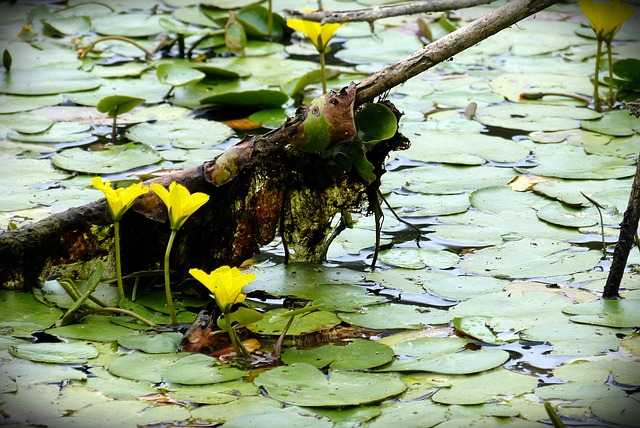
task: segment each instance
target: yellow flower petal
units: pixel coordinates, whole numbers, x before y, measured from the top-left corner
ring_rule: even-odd
[[[624,3],[619,0],[614,0],[610,2],[595,2],[592,0],[577,0],[582,11],[589,20],[592,27],[596,35],[599,40],[604,40],[610,43],[613,37],[622,24],[634,14],[634,8],[628,4]]]
[[[320,24],[319,22],[310,21],[299,19],[287,19],[286,24],[291,28],[299,31],[309,38],[319,52],[324,52],[330,40],[334,37],[335,33],[343,24],[337,23]],[[312,12],[315,10],[307,9],[302,10],[306,12]]]
[[[125,212],[130,208],[137,197],[150,191],[147,187],[143,187],[143,183],[136,183],[125,188],[112,189],[110,181],[103,182],[102,177],[94,177],[91,181],[93,186],[104,193],[106,198],[108,207],[113,220],[117,222],[121,219]]]
[[[172,182],[168,191],[162,186],[156,183],[151,183],[151,188],[167,206],[170,223],[172,230],[179,230],[187,219],[198,209],[209,200],[209,196],[203,193],[199,192],[191,194],[187,188],[180,184]]]
[[[257,276],[254,274],[244,274],[239,269],[226,266],[221,266],[209,274],[197,269],[190,269],[188,272],[204,285],[212,292],[217,304],[224,313],[234,304],[243,302],[247,296],[242,293],[242,288]]]

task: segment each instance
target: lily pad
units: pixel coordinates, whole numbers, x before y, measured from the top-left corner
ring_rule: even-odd
[[[426,337],[399,343],[392,346],[393,351],[400,357],[388,365],[378,369],[384,371],[426,371],[447,374],[468,374],[480,372],[498,367],[505,363],[509,358],[509,353],[500,349],[484,347],[478,350],[464,349],[470,343],[467,339],[455,338],[434,338]]]
[[[388,250],[384,250],[380,252],[379,259],[382,262],[393,266],[410,269],[422,269],[426,267],[430,267],[438,269],[446,269],[454,267],[459,261],[459,257],[455,254],[449,251],[418,248],[395,248]]]
[[[295,348],[288,348],[282,355],[282,361],[287,364],[306,363],[318,368],[322,368],[328,366],[333,369],[352,370],[361,370],[379,366],[389,362],[393,359],[394,352],[390,347],[375,341],[359,339],[354,339],[345,344],[340,343],[327,345],[308,350],[299,350]]]
[[[177,120],[161,121],[150,123],[141,123],[130,128],[126,134],[129,139],[154,147],[171,145],[176,148],[196,149],[213,146],[225,141],[233,135],[233,130],[222,123],[203,119],[182,118]]]
[[[191,355],[187,353],[153,354],[137,353],[132,353],[121,357],[115,360],[109,365],[108,369],[111,374],[128,379],[145,381],[153,383],[160,383],[163,379],[162,372],[173,362]]]
[[[270,409],[264,412],[247,414],[234,419],[230,420],[224,424],[227,428],[243,428],[253,426],[258,426],[262,428],[278,428],[284,426],[294,428],[331,428],[334,426],[328,419],[316,414],[311,414],[304,412],[300,412],[293,407],[288,407],[283,409]]]
[[[596,251],[570,251],[571,245],[564,242],[546,239],[524,239],[517,241],[507,242],[501,245],[479,250],[462,260],[460,264],[461,268],[469,272],[485,275],[498,275],[513,278],[527,278],[556,276],[569,274],[592,269],[599,262],[600,254]]]
[[[10,73],[3,73],[3,78],[0,84],[0,92],[15,95],[49,95],[70,92],[83,91],[97,88],[101,84],[99,79],[92,74],[76,69],[57,67],[39,67],[27,69],[15,70]]]
[[[397,374],[375,373],[365,373],[336,370],[330,370],[327,376],[311,365],[304,363],[298,363],[290,366],[279,367],[261,374],[254,380],[255,384],[264,388],[271,397],[286,403],[300,406],[337,407],[374,403],[401,393],[406,389],[406,385],[399,378]]]
[[[96,108],[99,112],[106,113],[110,117],[118,116],[119,114],[126,113],[132,110],[136,107],[144,103],[146,99],[121,95],[111,95],[100,100],[96,106]]]
[[[624,180],[556,180],[539,183],[534,186],[533,191],[547,197],[552,198],[571,205],[591,206],[592,204],[580,193],[582,192],[598,202],[603,206],[615,206],[621,213],[626,207],[631,187],[631,180],[626,179]]]
[[[640,418],[640,402],[633,396],[629,396],[625,398],[614,398],[616,397],[595,400],[591,405],[591,409],[594,415],[606,421],[625,426],[632,426],[637,423],[638,418]]]
[[[165,63],[158,66],[156,70],[158,78],[161,82],[173,86],[182,86],[197,83],[205,77],[204,73],[191,67],[184,66],[167,63]]]
[[[64,150],[53,156],[51,160],[54,165],[62,169],[81,172],[97,174],[105,174],[121,172],[139,167],[153,164],[161,160],[161,156],[152,148],[141,144],[130,143],[116,146],[109,146],[101,151],[89,151],[79,148],[73,148]]]
[[[58,105],[63,101],[63,97],[59,94],[40,96],[25,96],[0,94],[0,114],[12,113],[33,110],[44,107]]]
[[[579,323],[622,328],[623,327],[636,327],[640,325],[640,300],[636,299],[622,299],[618,300],[600,300],[578,304],[564,308],[563,312],[572,315],[571,321]]]
[[[12,139],[18,141],[37,143],[66,143],[87,140],[94,136],[89,132],[90,126],[86,124],[74,122],[56,122],[43,132],[26,134],[21,132],[13,131],[8,131],[7,136]]]
[[[176,360],[161,370],[162,378],[165,382],[178,383],[188,385],[202,385],[229,381],[239,379],[248,373],[228,365],[220,365],[215,358],[200,354],[193,354],[186,357]]]
[[[89,359],[92,359],[98,356],[98,350],[94,347],[88,344],[78,343],[30,343],[11,346],[9,349],[10,354],[16,357],[38,362],[58,364],[83,364],[87,363]]]
[[[434,402],[445,404],[451,404],[470,405],[493,402],[498,400],[520,395],[533,391],[538,385],[537,377],[520,374],[501,368],[489,372],[457,378],[452,378],[450,388],[445,388],[438,391],[431,397]]]
[[[576,227],[576,228],[593,226],[599,223],[597,216],[599,214],[593,209],[588,211],[584,209],[578,209],[563,205],[559,202],[552,202],[538,209],[537,215],[540,219],[560,226],[569,227]]]
[[[426,162],[440,162],[448,164],[471,165],[482,165],[488,161],[501,162],[517,162],[529,156],[529,149],[513,141],[499,137],[474,133],[460,133],[432,132],[421,137],[413,139],[411,147],[402,154],[411,159]]]
[[[640,131],[640,124],[638,124],[638,120],[626,110],[616,110],[605,113],[603,117],[596,120],[585,120],[580,123],[580,127],[584,129],[603,134],[620,137],[631,136],[636,132]]]
[[[494,332],[491,327],[491,317],[475,316],[465,316],[467,317],[454,318],[453,324],[459,334],[476,339],[489,344],[499,344],[503,342]]]
[[[165,31],[159,22],[162,17],[160,14],[155,15],[143,13],[129,13],[125,14],[113,13],[108,15],[104,15],[96,17],[92,20],[93,28],[98,34],[107,35],[117,35],[129,37],[143,37],[155,35]]]
[[[465,194],[444,195],[402,194],[392,193],[385,197],[387,201],[400,217],[417,217],[440,216],[465,212],[469,207],[469,196]]]
[[[434,324],[444,324],[449,322],[453,318],[446,310],[429,308],[411,305],[398,304],[391,303],[363,307],[360,312],[352,313],[339,312],[338,316],[347,323],[373,329],[389,330],[402,329],[419,329]]]
[[[81,323],[46,329],[47,333],[64,338],[79,339],[102,342],[115,342],[119,337],[130,334],[132,330],[111,323],[111,317],[105,316],[100,316],[90,315],[83,318]]]
[[[0,306],[2,309],[0,312],[0,328],[12,330],[14,335],[23,335],[27,336],[35,331],[44,329],[50,326],[62,316],[62,311],[55,307],[44,306],[39,302],[35,298],[31,293],[21,293],[10,290],[0,290]]]
[[[507,99],[513,102],[521,102],[521,93],[546,93],[550,92],[561,93],[572,93],[589,95],[593,93],[593,85],[587,76],[577,76],[565,74],[545,73],[506,73],[498,76],[491,81],[491,86],[494,91],[502,95]],[[573,100],[563,97],[545,96],[543,102],[547,104],[553,103],[555,104],[560,103],[564,104],[577,102]]]
[[[287,334],[294,336],[332,328],[340,323],[340,319],[335,314],[325,311],[316,311],[300,316],[296,316]],[[286,315],[287,309],[282,308],[269,311],[265,313],[263,319],[247,326],[248,329],[256,333],[271,335],[277,335],[281,334],[289,320]]]
[[[119,345],[129,349],[137,349],[147,353],[164,353],[175,352],[182,339],[182,334],[169,332],[150,335],[136,332],[129,335],[118,338],[118,343]]]
[[[536,342],[550,342],[553,347],[552,355],[582,356],[604,354],[618,349],[620,342],[620,338],[616,337],[617,331],[607,328],[597,327],[581,324],[559,324],[553,325],[534,326],[525,330],[521,333],[521,339]]]
[[[518,104],[510,103],[508,104],[501,104],[484,107],[479,108],[475,116],[476,119],[485,125],[525,131],[554,131],[575,128],[580,124],[580,120],[601,118],[601,114],[591,110],[564,106],[557,106],[538,104],[524,103]]]

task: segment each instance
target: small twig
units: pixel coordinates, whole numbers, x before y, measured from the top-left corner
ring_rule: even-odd
[[[83,58],[90,52],[94,49],[95,45],[101,42],[109,40],[116,40],[125,42],[131,44],[141,50],[145,53],[145,59],[150,60],[154,54],[134,40],[128,37],[120,36],[112,35],[114,36],[106,36],[100,37],[94,40],[87,46],[79,50],[78,55],[79,58]]]
[[[293,323],[295,316],[291,316],[273,348],[272,355],[275,359],[280,359],[281,353],[282,344],[287,333]]]
[[[419,249],[420,247],[421,231],[418,227],[411,223],[401,218],[395,211],[379,190],[378,192],[381,199],[392,213],[397,220],[402,223],[415,230],[417,234],[416,239],[416,243]]]
[[[304,12],[297,10],[286,9],[284,12],[293,17],[304,20],[325,23],[362,22],[372,22],[379,19],[390,17],[423,13],[445,11],[455,9],[461,9],[491,3],[496,0],[435,0],[431,1],[416,1],[397,5],[368,8],[359,10],[337,11],[326,11]]]
[[[384,216],[381,208],[379,199],[380,193],[378,189],[376,192],[371,192],[371,196],[376,200],[371,200],[370,203],[374,208],[375,228],[375,245],[374,252],[372,260],[370,267],[373,272],[375,269],[380,250],[381,232],[382,224],[384,220]]]
[[[91,314],[95,313],[104,312],[108,312],[120,314],[129,316],[136,319],[153,328],[159,327],[158,325],[135,313],[135,312],[128,310],[119,308],[107,307],[102,308],[95,308],[87,310],[80,315],[79,319]]]
[[[587,104],[591,102],[591,98],[577,94],[573,93],[551,92],[525,92],[520,94],[520,100],[536,100],[541,99],[546,96],[554,96],[565,97],[575,99],[579,101],[587,103]]]
[[[602,260],[605,260],[607,256],[606,249],[605,235],[604,228],[604,224],[603,217],[601,209],[604,209],[604,207],[598,203],[598,202],[586,195],[580,191],[583,197],[584,197],[595,206],[599,214],[600,220],[601,231],[602,239],[602,251],[603,255]]]

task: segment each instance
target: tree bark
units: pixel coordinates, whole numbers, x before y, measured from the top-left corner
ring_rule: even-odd
[[[636,167],[636,171],[627,208],[624,214],[620,227],[619,238],[614,250],[612,262],[602,296],[603,299],[616,299],[620,298],[619,289],[627,264],[629,254],[634,242],[634,238],[637,232],[640,216],[640,159],[637,160]]]
[[[280,127],[264,135],[247,137],[231,149],[245,146],[246,161],[238,175],[220,187],[212,184],[211,173],[222,164],[219,157],[196,168],[182,171],[154,180],[167,187],[173,181],[184,185],[192,192],[198,191],[210,194],[210,201],[190,218],[179,232],[174,247],[171,266],[176,270],[176,277],[184,278],[191,267],[209,270],[221,265],[238,265],[258,252],[260,248],[273,240],[278,230],[287,246],[292,261],[320,262],[325,253],[332,218],[342,211],[367,210],[366,201],[376,190],[384,170],[384,160],[389,152],[409,147],[402,135],[375,146],[366,156],[374,166],[377,180],[366,185],[354,171],[337,180],[326,173],[326,161],[319,155],[302,153],[289,144],[299,132],[307,110],[300,108],[295,117],[289,119]],[[104,200],[53,215],[37,223],[7,232],[0,236],[0,282],[5,289],[26,290],[54,277],[86,278],[98,262],[106,262],[105,275],[113,275],[112,226]],[[370,76],[356,86],[355,108],[370,101],[381,94],[503,29],[559,1],[555,0],[515,0],[420,50],[403,60]],[[123,254],[124,274],[159,268],[169,235],[165,207],[154,194],[142,196],[123,218],[120,226]]]

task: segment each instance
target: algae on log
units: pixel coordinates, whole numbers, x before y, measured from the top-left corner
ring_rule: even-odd
[[[368,199],[372,200],[383,171],[384,158],[391,151],[401,149],[408,144],[402,135],[378,144],[366,154],[373,166],[376,179],[368,184],[354,171],[339,179],[328,176],[322,155],[305,153],[292,147],[307,112],[301,108],[294,117],[289,119],[280,127],[266,134],[246,138],[222,156],[199,167],[171,174],[154,181],[167,186],[173,181],[183,184],[192,192],[199,191],[210,195],[210,201],[188,220],[178,234],[172,253],[172,266],[182,278],[191,266],[207,270],[224,264],[238,265],[272,240],[279,227],[290,249],[292,260],[319,261],[324,252],[331,218],[338,212],[363,209]],[[51,276],[87,277],[93,262],[110,259],[111,220],[103,200],[51,216],[39,222],[0,234],[0,283],[2,288],[27,290]],[[371,101],[392,88],[525,18],[560,0],[514,0],[428,45],[406,58],[368,77],[356,85],[354,108]],[[159,268],[169,234],[165,207],[155,195],[149,194],[141,198],[121,221],[124,273]],[[240,169],[226,162],[235,157],[243,162]],[[230,181],[218,186],[214,184],[221,177]]]

